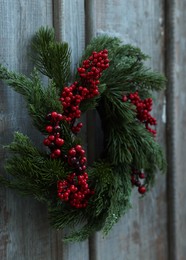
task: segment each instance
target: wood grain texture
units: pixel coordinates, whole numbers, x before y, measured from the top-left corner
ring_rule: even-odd
[[[175,40],[174,45],[176,63],[173,68],[174,77],[174,90],[173,97],[175,104],[174,110],[175,114],[175,162],[173,162],[175,166],[175,196],[176,223],[175,227],[176,239],[174,244],[176,251],[172,248],[168,252],[174,252],[169,259],[168,253],[167,222],[170,217],[167,212],[166,189],[166,176],[158,175],[155,187],[144,199],[139,199],[137,191],[133,192],[132,201],[133,207],[119,222],[104,240],[99,232],[88,241],[72,244],[63,244],[62,239],[64,232],[57,232],[49,227],[46,208],[41,204],[36,202],[31,198],[22,198],[13,191],[1,188],[0,193],[0,259],[5,260],[91,260],[132,260],[136,259],[153,260],[185,260],[186,250],[185,241],[186,235],[186,213],[185,200],[186,194],[185,155],[186,139],[184,130],[186,125],[185,114],[186,93],[185,89],[186,59],[185,53],[186,39],[185,19],[186,0],[175,0]],[[77,67],[78,61],[85,46],[93,36],[105,33],[112,36],[118,36],[126,43],[130,43],[140,48],[152,58],[147,64],[151,66],[153,70],[164,71],[164,11],[164,1],[143,0],[139,1],[113,0],[102,1],[98,0],[34,0],[30,1],[22,0],[0,0],[0,62],[6,65],[13,70],[29,74],[34,66],[29,62],[30,44],[30,39],[38,28],[42,25],[54,25],[58,40],[63,40],[68,42],[72,50],[72,72]],[[0,172],[4,173],[3,166],[7,155],[2,146],[10,142],[13,136],[13,132],[18,130],[28,135],[37,143],[42,144],[42,139],[38,132],[34,130],[26,110],[24,101],[21,96],[15,93],[0,81]],[[99,150],[100,142],[100,127],[98,117],[93,113],[89,118],[88,129],[84,126],[82,133],[85,142],[89,143],[88,151],[89,158]],[[164,93],[155,96],[156,109],[155,113],[158,120],[158,140],[165,149],[165,124]],[[85,125],[88,121],[83,118]],[[171,111],[167,111],[170,116]]]
[[[84,0],[62,0],[54,1],[54,24],[55,30],[58,40],[67,41],[71,49],[71,57],[72,65],[71,69],[73,74],[74,74],[83,51],[85,46],[85,15]],[[89,253],[88,240],[80,243],[66,244],[63,245],[63,260],[70,260],[74,259],[81,260],[85,260],[89,259]],[[85,144],[84,147],[86,147],[86,119],[84,116],[81,121],[82,121],[84,125],[82,129],[81,134]],[[65,233],[68,233],[68,230],[65,230]]]
[[[167,260],[167,233],[166,224],[167,226],[166,209],[166,177],[159,175],[155,187],[144,199],[140,200],[137,193],[134,190],[132,201],[133,207],[119,222],[112,230],[108,237],[103,240],[101,234],[97,234],[93,251],[94,259],[99,260],[103,259],[112,260],[117,260],[149,259],[153,260],[160,259]],[[97,23],[96,28],[96,34],[106,34],[120,37],[124,43],[130,43],[139,47],[153,58],[147,63],[155,70],[162,71],[164,62],[163,58],[163,42],[164,38],[163,17],[163,5],[162,1],[125,1],[119,0],[97,1],[95,15]],[[163,116],[163,102],[164,96],[161,92],[156,98],[156,116],[158,120],[158,128],[159,134],[158,139],[164,146],[165,124],[162,120]]]
[[[62,256],[59,244],[58,234],[50,229],[46,209],[43,205],[36,202],[30,198],[22,198],[13,191],[1,189],[0,192],[0,259],[5,260],[40,260],[61,259]],[[0,53],[0,62],[7,66],[12,70],[29,74],[33,67],[29,61],[30,45],[31,38],[37,29],[42,25],[52,25],[52,1],[48,0],[33,1],[17,0],[0,0],[0,40],[1,44]],[[0,145],[1,143],[0,156],[1,164],[0,169],[2,174],[5,159],[7,155],[1,145],[7,144],[12,140],[13,132],[18,130],[30,136],[36,143],[41,143],[42,139],[34,129],[27,113],[23,99],[9,88],[1,83],[0,94]]]
[[[60,40],[68,42],[72,52],[72,70],[74,71],[75,68],[77,68],[78,62],[83,50],[84,50],[85,42],[85,32],[84,28],[85,24],[84,25],[85,18],[84,13],[84,0],[54,0],[54,27],[57,28],[56,32],[59,40]]]
[[[165,1],[165,47],[165,71],[167,79],[166,100],[166,116],[167,120],[166,129],[166,137],[167,141],[166,145],[167,155],[167,201],[168,226],[167,224],[168,232],[168,255],[170,260],[176,260],[178,255],[178,246],[177,231],[176,233],[177,227],[177,195],[176,197],[177,187],[176,183],[177,181],[177,168],[176,129],[176,95],[175,76],[176,72],[175,67],[175,56],[176,51],[175,37],[176,30],[175,23],[175,0],[171,0],[169,1]]]
[[[173,74],[174,72],[174,79],[175,94],[174,98],[175,106],[175,123],[174,121],[175,129],[175,148],[176,160],[175,164],[176,170],[175,182],[176,190],[176,220],[177,256],[176,260],[184,260],[186,255],[186,216],[186,208],[185,204],[186,192],[186,173],[185,175],[186,163],[185,157],[186,149],[186,137],[185,133],[186,121],[186,83],[185,79],[186,69],[186,56],[185,52],[186,40],[186,27],[185,29],[186,19],[185,13],[184,11],[186,7],[186,1],[175,0],[175,37],[174,41],[175,49],[175,64]]]

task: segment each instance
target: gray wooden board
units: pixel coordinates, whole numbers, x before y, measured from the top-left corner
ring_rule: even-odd
[[[75,73],[81,56],[85,46],[85,32],[84,27],[85,19],[84,0],[64,0],[60,1],[54,1],[54,24],[55,30],[59,40],[68,42],[71,49],[72,59],[71,57],[72,65],[72,73]],[[79,243],[71,243],[63,245],[63,259],[66,260],[76,259],[79,260],[85,260],[89,259],[89,252],[88,241],[84,241]],[[84,146],[86,149],[86,119],[87,118],[83,117],[82,121],[84,125],[81,131],[81,136],[84,140]],[[64,232],[68,234],[68,229]]]
[[[138,193],[134,191],[132,198],[133,207],[119,222],[104,240],[99,232],[96,237],[94,249],[91,253],[95,255],[94,259],[99,260],[103,259],[114,260],[152,259],[150,260],[161,259],[167,259],[167,241],[166,218],[166,177],[158,175],[155,188],[143,199],[139,199]],[[163,71],[163,42],[164,38],[163,21],[163,5],[162,1],[128,1],[118,0],[100,1],[96,0],[96,6],[95,15],[97,23],[96,28],[96,34],[107,34],[119,37],[126,43],[130,43],[142,48],[141,49],[152,57],[148,64],[155,70]],[[163,116],[163,102],[164,96],[162,92],[156,98],[156,115],[158,119],[158,132],[159,130],[158,140],[164,145],[165,122],[162,121]]]
[[[58,234],[50,229],[46,209],[43,205],[36,202],[30,198],[22,198],[13,191],[1,188],[0,193],[0,259],[5,260],[23,260],[58,259],[61,254],[60,246],[58,248]],[[52,25],[52,0],[34,0],[30,1],[20,0],[0,0],[0,40],[1,44],[0,53],[0,62],[8,66],[12,70],[28,73],[32,70],[32,65],[29,61],[30,43],[30,39],[38,28],[42,25]],[[22,97],[11,90],[1,82],[0,96],[1,100],[0,107],[0,145],[8,144],[12,139],[13,135],[13,131],[20,131],[28,135],[36,142],[42,143],[42,140],[37,131],[33,130],[33,126],[29,117]],[[1,174],[3,170],[3,165],[7,155],[1,145]]]
[[[177,251],[177,256],[176,260],[184,260],[186,257],[186,208],[185,204],[186,196],[186,176],[185,172],[186,166],[186,161],[185,157],[186,151],[186,137],[185,133],[186,123],[186,83],[185,79],[186,71],[186,56],[185,52],[186,44],[186,26],[185,28],[186,20],[185,12],[186,8],[186,1],[182,1],[176,0],[175,19],[175,37],[174,41],[175,47],[175,64],[174,68],[175,82],[175,98],[174,96],[175,104],[175,138],[176,170],[175,182],[176,188],[176,224]]]

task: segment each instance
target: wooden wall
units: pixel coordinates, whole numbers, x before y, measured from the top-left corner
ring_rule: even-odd
[[[0,193],[0,259],[5,260],[136,260],[184,260],[186,253],[186,208],[185,204],[186,192],[185,156],[186,148],[185,126],[186,122],[185,118],[186,89],[185,85],[186,63],[185,47],[186,43],[185,14],[186,0],[139,0],[52,0],[0,0],[0,63],[4,64],[13,70],[29,74],[33,67],[29,59],[30,45],[30,39],[38,28],[42,25],[54,26],[58,39],[68,41],[72,49],[72,71],[75,68],[83,50],[92,37],[104,33],[121,38],[124,43],[131,43],[139,47],[146,53],[150,55],[151,59],[148,64],[152,69],[166,73],[168,80],[167,94],[161,93],[156,96],[156,115],[158,119],[158,140],[167,152],[168,158],[168,174],[163,176],[159,175],[155,187],[144,199],[140,199],[136,191],[132,196],[133,207],[119,222],[104,240],[99,232],[85,242],[72,244],[62,244],[63,231],[58,232],[50,228],[45,207],[31,198],[22,198],[12,191],[1,188]],[[42,138],[33,127],[27,113],[23,99],[1,82],[0,95],[0,170],[3,174],[3,165],[7,155],[1,146],[8,143],[12,140],[13,131],[19,130],[32,137],[35,142],[42,143]],[[96,156],[98,133],[92,126],[97,118],[94,112],[87,117],[87,126],[84,131],[84,138],[89,144],[87,148],[89,157]],[[167,110],[165,106],[167,102]]]

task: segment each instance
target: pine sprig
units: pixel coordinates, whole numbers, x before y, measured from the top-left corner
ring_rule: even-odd
[[[46,121],[46,115],[52,110],[62,112],[62,108],[60,103],[58,94],[57,94],[54,82],[50,82],[46,89],[42,84],[38,74],[37,70],[34,71],[30,78],[23,75],[8,71],[8,70],[0,64],[0,79],[3,80],[17,92],[21,94],[25,99],[27,103],[28,110],[33,120],[34,124],[41,132],[45,132],[44,126]]]
[[[165,77],[158,73],[152,72],[147,68],[145,67],[144,62],[148,57],[147,55],[143,54],[139,48],[134,47],[130,45],[122,45],[122,42],[117,38],[113,37],[109,37],[105,35],[106,36],[99,36],[92,40],[90,45],[86,49],[83,59],[85,59],[90,55],[92,51],[99,51],[102,49],[108,49],[110,62],[110,67],[104,71],[103,75],[101,78],[101,82],[107,85],[110,89],[115,88],[113,89],[128,90],[124,88],[128,88],[131,92],[131,82],[143,83],[143,81],[149,90],[159,90],[165,87]]]
[[[48,77],[54,81],[57,88],[59,92],[57,93],[60,93],[63,87],[68,83],[70,76],[70,57],[71,53],[67,43],[63,42],[63,43],[56,42],[55,39],[54,30],[50,28],[46,28],[42,27],[36,34],[34,38],[33,39],[33,43],[32,45],[34,53],[33,57],[36,66],[40,72]]]
[[[75,228],[75,226],[81,223],[86,221],[86,218],[83,211],[75,209],[69,208],[65,208],[60,206],[56,206],[50,205],[48,209],[50,222],[53,227],[57,229],[63,229],[67,226],[71,228]]]
[[[155,166],[161,169],[163,168],[164,160],[159,145],[155,142],[151,133],[147,132],[145,126],[140,123],[136,118],[136,112],[132,109],[133,105],[132,104],[119,101],[115,101],[115,97],[113,96],[111,101],[110,98],[104,98],[101,103],[102,105],[98,110],[100,114],[102,121],[102,126],[104,130],[105,137],[104,148],[105,156],[112,164],[117,165],[121,163],[130,165],[135,162],[135,165],[140,169],[152,168],[155,170]]]
[[[7,160],[6,167],[7,172],[13,176],[8,185],[15,189],[19,190],[23,195],[34,195],[38,199],[47,201],[50,197],[50,189],[54,183],[55,187],[58,179],[65,178],[67,174],[64,167],[63,163],[59,160],[52,160],[45,154],[37,149],[31,142],[28,137],[22,134],[23,133],[16,132],[14,137],[14,141],[6,147],[13,155],[12,157]]]
[[[118,222],[121,216],[127,211],[128,211],[131,206],[130,202],[130,198],[132,190],[131,180],[130,179],[130,175],[126,168],[121,165],[113,169],[115,175],[119,176],[113,179],[113,190],[109,189],[110,201],[110,206],[108,210],[108,215],[105,221],[103,228],[103,235],[107,235],[113,226],[114,225]]]

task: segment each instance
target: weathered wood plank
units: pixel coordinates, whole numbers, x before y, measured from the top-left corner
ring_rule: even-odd
[[[1,187],[0,194],[0,259],[4,260],[8,260],[57,259],[62,259],[61,249],[61,245],[58,245],[58,234],[49,228],[46,209],[44,206],[30,198],[22,198],[14,192],[9,190],[5,190]],[[52,0],[31,1],[19,0],[20,1],[8,0],[2,0],[0,3],[0,40],[1,44],[0,53],[0,62],[8,65],[9,69],[25,73],[29,73],[32,69],[32,65],[29,61],[30,43],[30,39],[38,28],[42,25],[52,25]],[[0,112],[0,145],[8,144],[12,139],[13,135],[13,131],[18,130],[28,135],[37,142],[41,143],[42,139],[34,129],[27,113],[22,97],[15,93],[6,86],[1,86],[0,93],[1,93]],[[7,155],[1,146],[0,156],[1,158],[1,173],[3,170],[3,165]]]
[[[55,29],[58,39],[64,41],[68,42],[72,52],[72,72],[74,72],[77,67],[80,58],[84,49],[85,45],[85,25],[84,0],[62,0],[64,1],[58,0],[60,1],[54,1],[54,25]],[[68,260],[74,259],[81,260],[85,260],[89,259],[89,255],[88,240],[80,243],[67,244],[63,245],[63,259]],[[81,134],[86,144],[86,119],[84,118],[80,121],[83,121],[84,125],[83,129]],[[68,229],[67,232],[68,234]]]
[[[177,163],[176,134],[176,106],[176,102],[175,69],[175,21],[175,0],[165,1],[165,47],[165,72],[168,80],[167,84],[166,97],[166,117],[167,125],[166,123],[167,151],[167,201],[168,209],[167,213],[168,217],[167,221],[168,223],[167,227],[168,229],[168,256],[170,260],[176,260],[178,255],[178,247],[177,231],[177,209],[176,211],[177,203],[177,195],[176,197],[177,187],[176,182],[177,176]]]
[[[94,242],[96,247],[92,248],[93,259],[97,260],[106,259],[110,260],[137,259],[167,259],[167,252],[166,207],[166,176],[158,176],[155,188],[143,200],[139,200],[137,192],[134,191],[132,200],[133,208],[120,221],[114,228],[107,238],[102,239],[101,234],[97,234]],[[96,22],[96,34],[102,33],[120,37],[126,43],[131,43],[142,48],[145,53],[149,54],[152,58],[149,64],[154,70],[163,70],[163,40],[164,36],[163,25],[163,5],[162,1],[134,1],[110,0],[108,1],[96,1],[96,7],[94,15]],[[156,115],[158,119],[159,126],[158,127],[159,133],[158,140],[164,145],[165,122],[162,121],[163,101],[164,97],[163,94],[159,94],[156,101],[157,105]]]
[[[114,228],[108,237],[103,240],[99,234],[90,241],[91,249],[89,253],[88,242],[64,245],[61,240],[62,236],[61,232],[57,232],[50,229],[47,219],[47,213],[44,206],[28,198],[21,198],[14,192],[1,188],[0,195],[0,259],[29,259],[84,259],[101,259],[111,260],[116,259],[167,259],[167,241],[166,220],[167,222],[165,176],[158,177],[156,187],[144,199],[139,201],[137,193],[133,194],[133,208]],[[87,43],[93,35],[103,33],[121,37],[125,43],[131,43],[142,48],[144,52],[149,54],[152,58],[149,64],[156,70],[163,70],[163,5],[162,1],[137,1],[113,0],[103,1],[93,0],[85,2],[88,4],[90,17],[85,17],[89,24],[86,29],[87,33]],[[0,55],[0,62],[8,64],[11,69],[27,73],[31,71],[32,65],[28,60],[30,38],[40,25],[52,24],[52,0],[30,1],[21,0],[17,1],[11,0],[1,0],[0,5],[0,40],[1,44]],[[176,118],[175,125],[183,126],[176,130],[176,151],[176,184],[176,236],[177,253],[174,257],[181,260],[185,258],[186,250],[184,242],[186,231],[185,221],[186,211],[184,207],[185,189],[184,163],[185,143],[184,127],[185,123],[185,89],[184,77],[185,73],[185,56],[183,55],[185,46],[185,19],[184,12],[186,5],[186,1],[181,2],[176,0],[176,37],[175,41],[176,51],[176,71],[175,84],[176,92],[174,97]],[[84,25],[84,1],[54,0],[54,25],[57,30],[58,38],[69,42],[72,49],[72,57],[73,69],[75,68],[84,47],[85,38]],[[19,130],[34,138],[35,142],[41,142],[41,137],[33,130],[31,122],[28,117],[23,99],[8,88],[3,86],[0,91],[1,95],[0,110],[0,145],[8,144],[12,139],[13,130]],[[158,129],[159,133],[158,139],[164,145],[165,122],[162,121],[163,115],[163,93],[157,96],[157,109],[156,113],[159,123]],[[0,157],[1,161],[0,170],[3,171],[3,166],[6,155],[5,151],[0,146]],[[82,135],[86,137],[86,127]]]
[[[88,111],[87,114],[87,138],[88,142],[87,153],[88,163],[91,165],[94,161],[97,155],[97,151],[100,144],[100,142],[97,148],[96,145],[96,135],[98,128],[96,127],[101,125],[97,124],[97,120],[98,116],[96,111],[94,110],[92,111]],[[91,39],[96,36],[96,19],[95,14],[96,6],[96,2],[95,0],[89,1],[90,0],[85,0],[85,31],[86,33],[85,42],[87,46],[90,43]],[[95,247],[96,249],[95,243],[96,239],[95,238],[95,234],[92,234],[89,239],[89,260],[94,260],[95,258]]]
[[[71,60],[73,65],[72,70],[74,70],[77,66],[81,55],[85,45],[84,21],[85,17],[84,16],[84,0],[77,1],[77,0],[73,1],[73,0],[66,1],[68,0],[61,0],[63,1],[57,0],[59,1],[54,1],[54,26],[59,40],[66,41],[68,42],[72,52],[72,58]]]
[[[186,255],[186,247],[185,243],[186,239],[186,209],[185,205],[186,191],[185,184],[186,186],[186,173],[185,175],[186,163],[185,157],[186,149],[186,137],[185,133],[186,121],[186,85],[185,81],[186,69],[186,57],[185,53],[186,39],[186,30],[185,26],[186,20],[185,12],[184,11],[186,7],[186,1],[175,0],[174,18],[174,37],[174,61],[175,63],[172,69],[170,77],[174,77],[174,82],[172,81],[170,82],[174,84],[174,95],[173,99],[174,103],[174,127],[175,133],[174,137],[175,151],[174,150],[175,159],[174,164],[175,170],[174,175],[175,173],[175,200],[176,204],[175,208],[176,220],[175,218],[176,224],[176,250],[177,254],[175,260],[184,260]],[[172,88],[169,90],[172,91]]]

